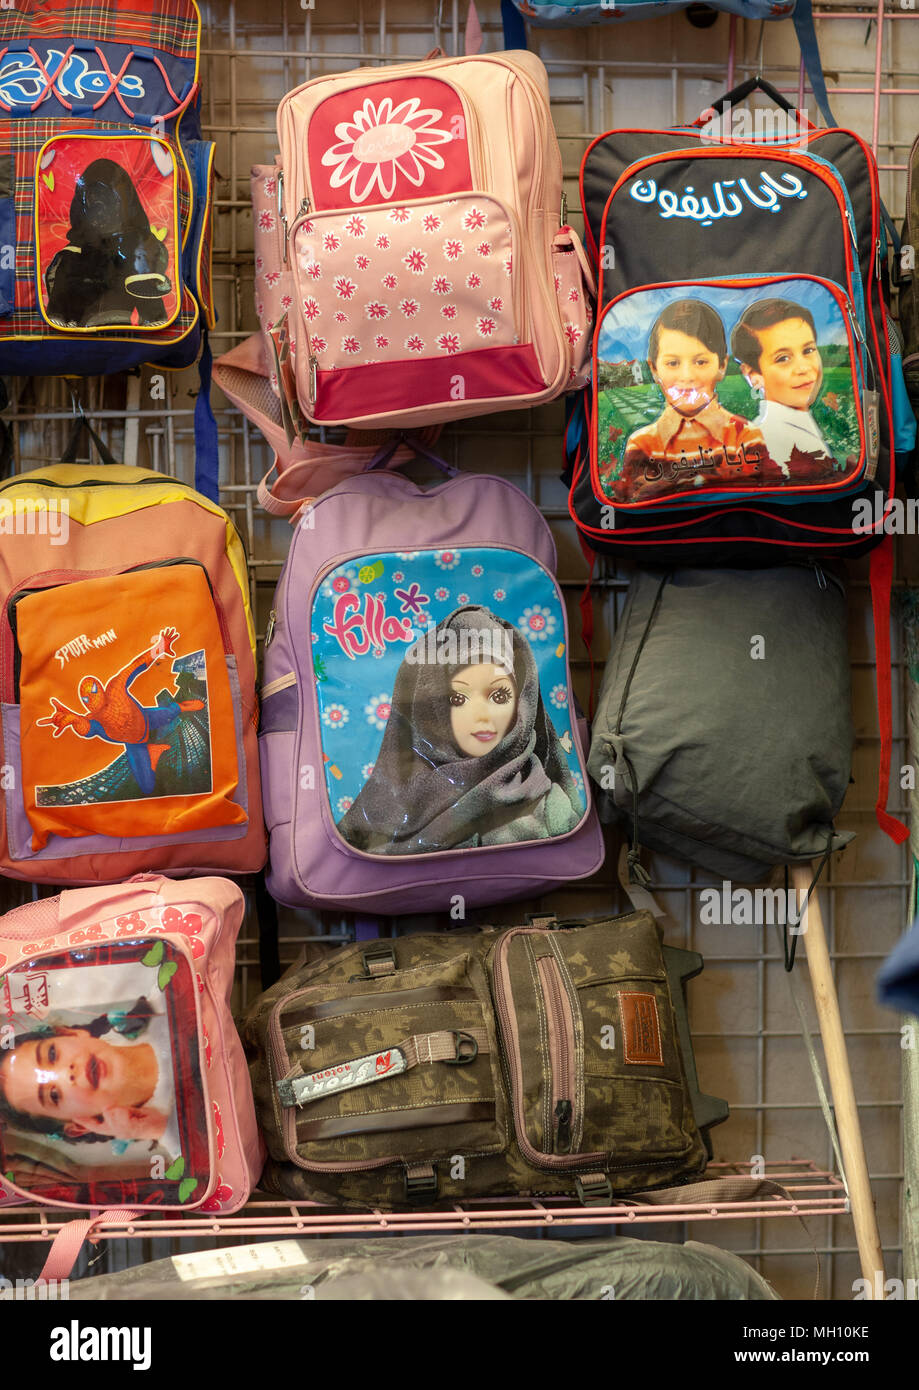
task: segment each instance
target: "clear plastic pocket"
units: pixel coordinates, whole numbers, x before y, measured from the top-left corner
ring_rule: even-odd
[[[182,294],[177,169],[170,142],[153,135],[79,132],[53,135],[39,150],[35,170],[35,224],[38,302],[44,320],[57,329],[88,333],[103,329],[162,329],[179,315]]]
[[[95,924],[76,930],[49,950],[8,967],[0,979],[0,999],[11,1034],[0,1051],[0,1158],[3,1173],[15,1186],[38,1200],[102,1207],[143,1205],[196,1206],[207,1197],[213,1178],[208,1121],[209,1106],[201,1067],[195,974],[187,954],[177,943],[160,935],[147,935],[136,914],[111,924]]]
[[[555,579],[532,558],[507,546],[356,555],[320,575],[312,597],[313,662],[317,731],[322,752],[326,797],[325,810],[344,849],[377,858],[443,853],[497,846],[510,848],[573,834],[587,814],[588,802],[569,681],[565,611]]]
[[[866,462],[861,344],[866,364],[867,350],[851,301],[838,284],[812,276],[750,277],[646,286],[623,294],[604,309],[595,334],[592,458],[597,494],[617,506],[630,507],[700,499],[780,496],[787,500],[849,490],[860,481]]]

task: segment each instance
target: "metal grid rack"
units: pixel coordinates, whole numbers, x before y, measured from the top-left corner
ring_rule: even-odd
[[[790,1188],[794,1200],[702,1211],[674,1208],[569,1209],[560,1202],[471,1204],[443,1214],[348,1216],[258,1199],[236,1218],[164,1217],[109,1231],[98,1255],[82,1258],[78,1269],[112,1270],[205,1242],[263,1235],[379,1230],[523,1228],[536,1235],[556,1226],[574,1236],[622,1225],[653,1225],[652,1237],[711,1240],[744,1256],[787,1297],[812,1297],[814,1250],[821,1256],[828,1297],[848,1298],[859,1271],[850,1219],[785,987],[779,950],[751,929],[705,927],[697,919],[697,895],[706,878],[658,855],[651,862],[655,893],[676,925],[671,943],[703,952],[707,971],[690,991],[690,1012],[702,1085],[731,1101],[731,1119],[712,1134],[724,1169],[749,1172],[752,1164]],[[294,0],[202,0],[203,125],[218,146],[214,273],[219,321],[211,340],[217,354],[255,330],[248,170],[275,152],[274,109],[285,90],[325,71],[423,56],[436,45],[461,53],[467,0],[315,0],[311,9]],[[840,823],[858,833],[821,890],[889,1274],[898,1272],[901,1150],[898,1021],[873,1004],[873,975],[905,924],[909,891],[905,856],[876,831],[872,811],[877,749],[870,615],[864,571],[853,566],[851,591],[852,680],[858,741],[852,786]],[[572,219],[577,224],[577,171],[588,138],[615,125],[674,123],[693,118],[725,88],[761,70],[800,107],[808,104],[792,27],[719,17],[713,28],[698,30],[678,13],[609,30],[530,31],[530,45],[547,65]],[[899,98],[919,95],[919,12],[875,6],[825,5],[818,10],[818,30],[836,118],[872,140],[880,164],[883,195],[897,222],[902,218],[912,104]],[[574,686],[585,705],[589,673],[576,610],[586,573],[558,476],[562,412],[558,405],[460,422],[446,429],[438,450],[460,467],[506,475],[539,504],[553,529],[559,552],[559,579],[570,610]],[[83,405],[117,456],[192,480],[195,373],[167,373],[167,402],[151,400],[148,372],[94,382],[84,388]],[[259,512],[254,488],[272,460],[262,437],[217,396],[221,447],[221,502],[238,524],[247,546],[252,603],[262,643],[273,586],[289,542],[288,526]],[[21,380],[12,385],[15,467],[22,471],[58,460],[71,427],[72,405],[64,382]],[[619,842],[610,835],[606,865],[595,878],[541,899],[539,910],[589,914],[623,909],[615,874]],[[354,931],[349,917],[286,910],[282,915],[282,960],[292,959],[305,940],[346,940]],[[595,577],[596,657],[602,662],[627,590],[628,571],[601,560]],[[60,1213],[13,1209],[0,1219],[0,1240],[43,1245],[60,1224]],[[261,989],[254,912],[239,944],[236,1004],[244,1009]],[[497,0],[477,0],[487,50],[502,46]],[[905,715],[895,680],[894,767],[905,760]],[[29,895],[27,886],[4,885],[0,905],[7,907]],[[522,909],[514,904],[476,917],[512,922]],[[806,1214],[810,1225],[769,1218]]]

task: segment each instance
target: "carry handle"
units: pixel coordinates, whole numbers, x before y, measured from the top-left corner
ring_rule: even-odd
[[[711,103],[709,107],[720,115],[726,105],[734,106],[742,102],[756,90],[760,90],[785,111],[791,112],[794,108],[784,95],[766,79],[759,74],[744,81]],[[704,118],[700,116],[693,124],[697,126],[705,124]]]
[[[84,428],[88,433],[90,438],[95,446],[101,461],[104,465],[116,466],[116,460],[100,436],[90,423],[84,414],[81,405],[80,412],[75,421],[70,439],[60,459],[61,463],[70,464],[76,462],[78,447]]]
[[[711,103],[704,113],[692,124],[696,127],[701,127],[706,124],[712,112],[720,115],[727,106],[733,107],[741,103],[756,90],[761,91],[783,110],[789,113],[796,113],[797,129],[817,130],[816,126],[809,120],[802,116],[780,91],[759,74],[748,79]]]

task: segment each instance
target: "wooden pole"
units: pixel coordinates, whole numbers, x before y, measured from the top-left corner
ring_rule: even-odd
[[[863,1277],[869,1282],[869,1297],[883,1297],[884,1285],[883,1259],[847,1051],[818,894],[815,890],[807,907],[806,931],[802,933],[823,1045]],[[811,882],[812,870],[809,865],[794,865],[792,874],[799,902],[803,902]]]

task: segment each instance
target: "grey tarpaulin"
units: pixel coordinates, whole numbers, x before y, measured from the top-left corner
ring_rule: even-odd
[[[513,1236],[483,1234],[472,1236],[401,1236],[396,1240],[301,1239],[276,1242],[274,1248],[284,1267],[228,1273],[203,1265],[189,1266],[188,1259],[200,1262],[203,1256],[170,1258],[70,1284],[69,1300],[222,1300],[227,1298],[253,1300],[476,1300],[508,1298],[522,1300],[773,1300],[779,1296],[742,1258],[704,1243],[688,1242],[682,1245],[620,1237],[588,1241],[531,1240]],[[237,1248],[224,1252],[242,1267],[246,1253]],[[263,1264],[270,1265],[272,1244],[259,1245]],[[220,1251],[203,1257],[215,1261]]]

